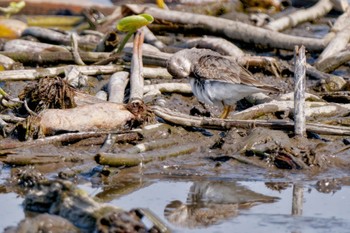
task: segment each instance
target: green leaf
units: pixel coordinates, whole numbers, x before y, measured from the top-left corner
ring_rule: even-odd
[[[137,29],[147,25],[153,22],[154,18],[151,15],[147,14],[140,14],[138,15],[134,15],[125,17],[120,20],[117,25],[117,29],[120,31],[125,32],[136,31]]]

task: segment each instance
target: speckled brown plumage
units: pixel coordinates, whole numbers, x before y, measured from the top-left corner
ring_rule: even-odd
[[[279,90],[272,86],[264,84],[258,80],[246,69],[233,60],[225,57],[214,51],[206,49],[185,49],[176,53],[169,59],[167,68],[170,74],[178,78],[189,78],[193,93],[200,102],[216,105],[224,105],[224,111],[221,117],[226,118],[232,107],[238,101],[249,95],[260,92],[275,92]]]

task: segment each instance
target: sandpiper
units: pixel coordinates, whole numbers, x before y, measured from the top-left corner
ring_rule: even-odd
[[[194,48],[190,49],[184,49],[174,54],[168,61],[167,68],[170,74],[178,78],[184,78],[188,77],[193,93],[201,103],[223,106],[224,108],[220,118],[226,119],[236,102],[252,94],[262,92],[276,92],[279,90],[272,86],[262,83],[258,80],[245,68],[233,60],[227,58],[214,51],[207,49],[201,49]]]

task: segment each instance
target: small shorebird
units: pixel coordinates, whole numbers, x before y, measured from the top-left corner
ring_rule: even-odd
[[[224,57],[218,53],[208,49],[199,49],[194,48],[190,49],[184,49],[174,54],[168,61],[167,68],[169,73],[178,78],[184,78],[188,77],[193,93],[201,103],[223,106],[224,108],[220,118],[226,119],[236,102],[252,94],[262,92],[276,92],[279,90],[272,86],[262,83],[253,77],[253,75],[246,69],[234,61]]]

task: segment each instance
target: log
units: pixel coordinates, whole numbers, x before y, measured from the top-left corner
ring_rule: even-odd
[[[305,46],[308,51],[319,51],[324,49],[327,43],[325,40],[313,38],[307,38],[295,36],[292,36],[257,27],[243,23],[215,17],[185,12],[167,10],[139,5],[128,4],[127,7],[136,14],[145,13],[152,15],[155,19],[168,21],[175,23],[185,24],[202,25],[210,32],[216,35],[226,36],[227,37],[234,40],[239,40],[247,43],[251,43],[265,46],[271,48],[277,48],[289,50],[294,50],[294,46],[302,44]]]

